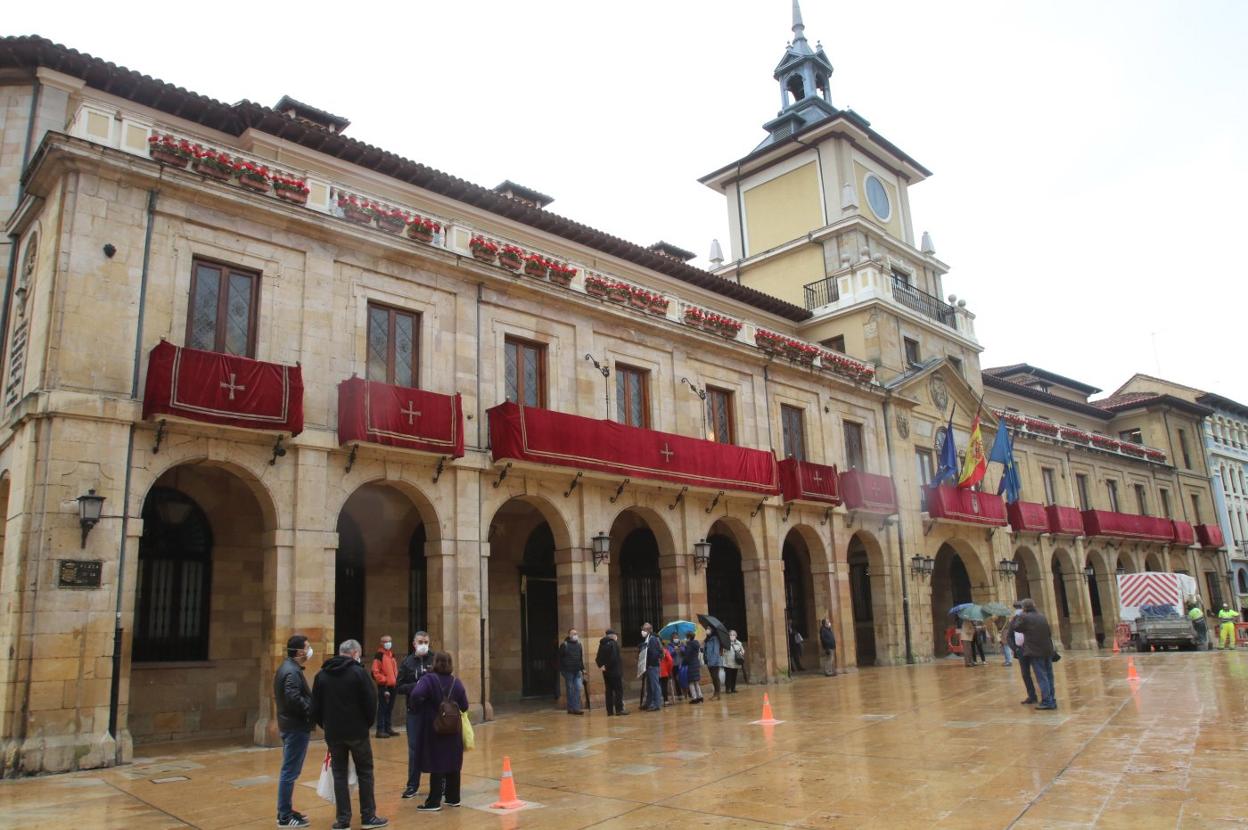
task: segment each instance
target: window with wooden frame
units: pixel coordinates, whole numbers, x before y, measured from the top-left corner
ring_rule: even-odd
[[[845,335],[836,335],[821,342],[825,346],[832,350],[846,355]]]
[[[845,457],[847,469],[856,470],[865,470],[864,439],[863,424],[846,420],[843,424],[843,431],[845,447]]]
[[[1056,495],[1055,472],[1054,468],[1042,467],[1041,470],[1045,496],[1045,503],[1048,505],[1057,505]]]
[[[1186,430],[1182,429],[1177,429],[1181,454],[1183,459],[1184,469],[1192,469],[1191,459],[1189,452],[1187,436]]]
[[[802,461],[806,460],[804,425],[804,410],[798,407],[782,404],[780,410],[782,425],[782,436],[784,457]]]
[[[735,443],[735,429],[732,410],[732,392],[728,390],[707,386],[706,393],[707,439],[721,443],[730,444]]]
[[[505,400],[527,406],[546,407],[546,346],[534,342],[508,337],[505,341]]]
[[[913,367],[921,364],[921,355],[919,342],[911,338],[903,338],[905,358],[908,367]]]
[[[933,457],[930,450],[923,448],[916,448],[915,453],[918,481],[919,481],[920,507],[921,511],[926,512],[928,508],[927,498],[928,494],[927,490],[934,477]]]
[[[615,368],[616,376],[616,387],[617,419],[620,423],[636,427],[648,428],[650,424],[648,381],[649,371],[635,367],[617,363]]]
[[[368,303],[367,352],[367,380],[413,388],[418,386],[418,352],[420,315],[415,313],[379,304]]]
[[[1120,512],[1118,493],[1118,482],[1109,478],[1106,482],[1109,504],[1109,509],[1113,512]]]
[[[1088,478],[1086,474],[1078,473],[1075,475],[1080,507],[1080,509],[1085,511],[1091,509],[1091,502],[1088,484]]]
[[[186,337],[186,345],[191,348],[249,357],[255,357],[256,325],[258,304],[259,274],[232,266],[198,259],[193,260]]]
[[[1172,519],[1173,517],[1170,502],[1170,495],[1168,490],[1164,488],[1159,488],[1159,497],[1162,513],[1165,518]]]
[[[1194,524],[1199,524],[1203,523],[1202,519],[1201,504],[1199,495],[1194,493],[1190,495],[1193,512],[1193,516]]]
[[[1150,515],[1148,510],[1146,486],[1136,483],[1134,487],[1139,515],[1146,516]]]

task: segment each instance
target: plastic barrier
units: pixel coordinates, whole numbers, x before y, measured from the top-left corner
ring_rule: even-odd
[[[946,630],[946,645],[948,654],[955,654],[961,656],[963,653],[963,647],[959,637],[959,628],[952,626]]]

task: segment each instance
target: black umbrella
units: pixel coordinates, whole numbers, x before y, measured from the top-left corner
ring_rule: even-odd
[[[729,635],[728,630],[724,624],[716,617],[702,614],[698,614],[698,619],[704,626],[712,629],[720,641],[721,646],[726,646],[729,641]]]

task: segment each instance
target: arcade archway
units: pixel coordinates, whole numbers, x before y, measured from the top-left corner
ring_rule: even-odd
[[[950,627],[955,623],[949,615],[949,610],[958,604],[975,601],[977,588],[982,589],[988,582],[974,551],[968,547],[960,549],[956,542],[950,541],[941,545],[937,552],[931,581],[932,589],[932,620],[933,656],[942,657],[948,653],[947,643]]]
[[[847,561],[857,666],[869,666],[876,665],[886,644],[881,630],[888,618],[887,595],[883,573],[883,559],[878,543],[870,534],[860,531],[850,538],[847,549]]]

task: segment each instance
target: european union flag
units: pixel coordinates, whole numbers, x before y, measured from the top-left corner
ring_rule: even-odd
[[[1012,439],[1009,434],[1004,417],[999,422],[997,433],[988,458],[989,462],[997,462],[1003,465],[1002,475],[998,489],[998,495],[1004,495],[1006,502],[1011,504],[1021,500],[1021,481],[1013,455]]]

